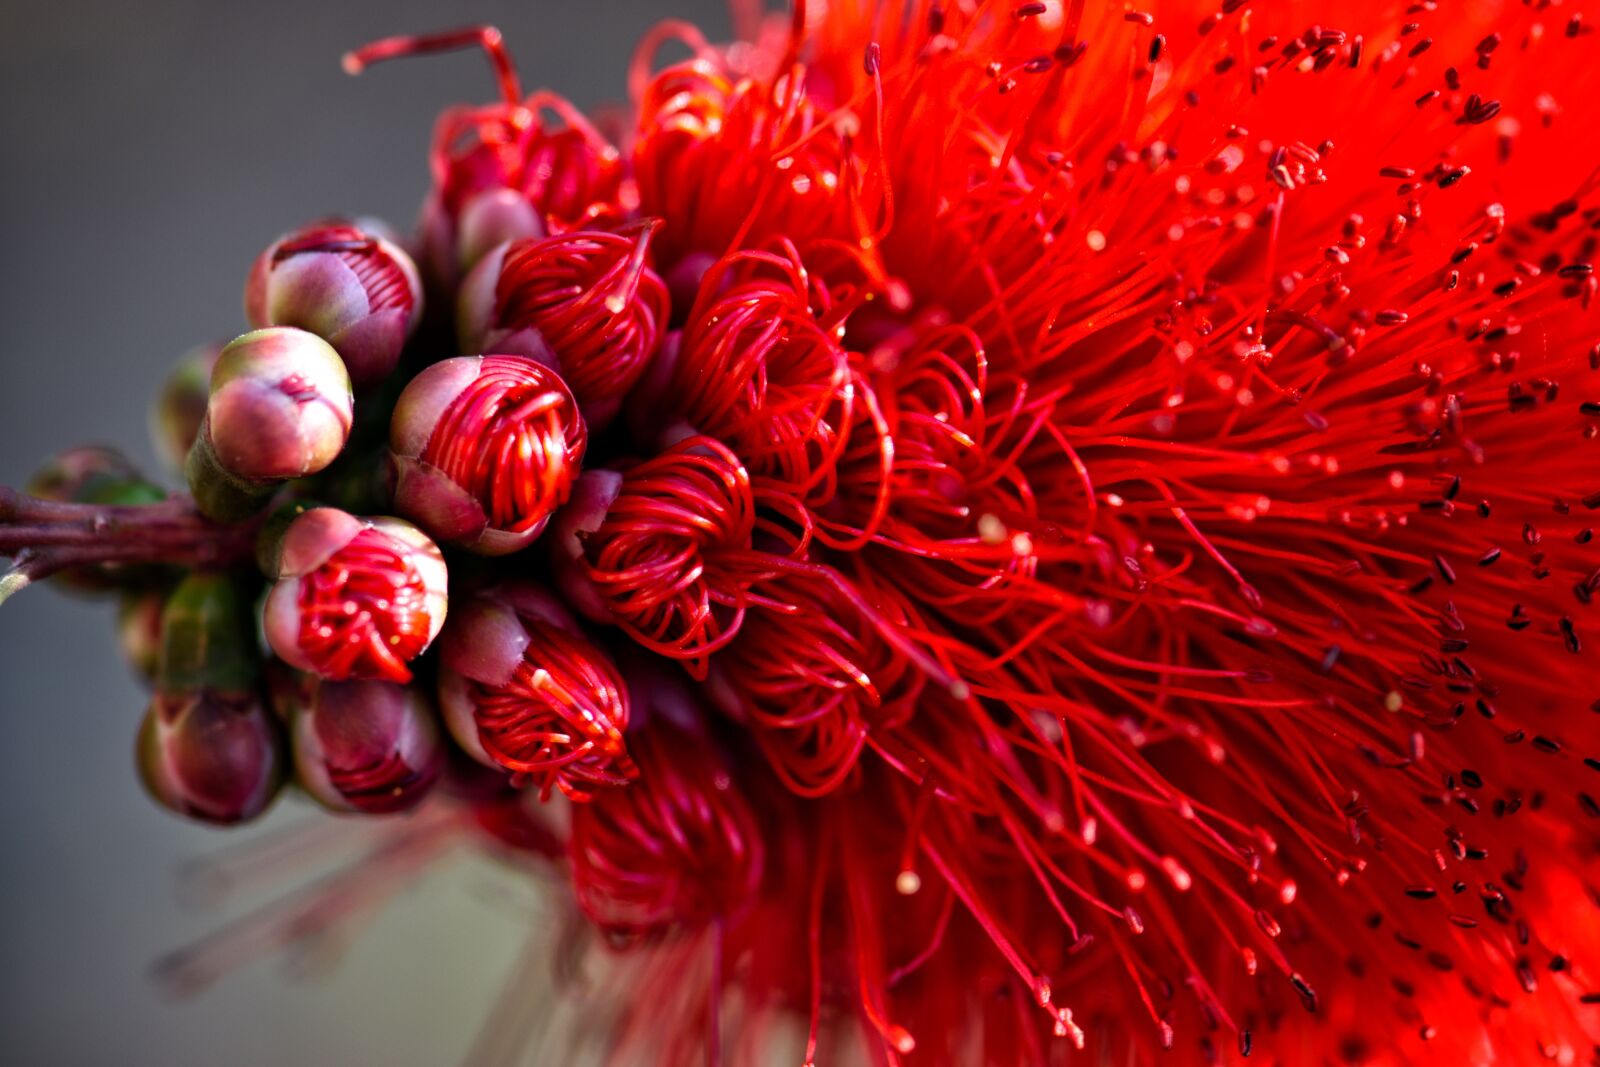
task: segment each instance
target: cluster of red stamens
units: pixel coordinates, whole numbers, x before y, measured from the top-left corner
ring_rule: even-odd
[[[300,649],[329,678],[378,677],[402,683],[412,680],[408,662],[420,654],[432,638],[422,575],[381,532],[365,529],[320,568],[301,579],[298,604],[303,621]]]
[[[497,688],[474,682],[470,698],[475,706],[479,741],[496,764],[548,790],[551,782],[570,794],[581,795],[591,787],[625,784],[629,775],[610,767],[625,755],[622,733],[627,721],[626,699],[619,680],[592,648],[553,629],[532,625],[529,655],[506,685]]]
[[[704,678],[707,656],[733,639],[755,597],[750,588],[771,566],[752,546],[756,528],[756,504],[748,475],[734,453],[712,437],[688,437],[623,474],[619,490],[598,529],[585,540],[584,570],[617,624],[643,648],[682,661],[693,676]]]
[[[504,330],[536,330],[569,387],[587,413],[610,406],[613,410],[644,372],[668,318],[668,296],[662,281],[645,265],[653,223],[629,233],[581,231],[546,239],[515,242],[505,250],[495,291],[494,325]],[[492,334],[482,343],[495,344]]]

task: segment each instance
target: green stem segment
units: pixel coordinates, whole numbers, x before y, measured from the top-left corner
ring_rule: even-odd
[[[252,691],[259,677],[259,651],[252,623],[250,594],[235,575],[197,572],[186,577],[168,599],[162,613],[162,638],[157,671],[157,689],[166,693],[206,689],[235,693]]]
[[[228,471],[219,461],[206,433],[202,432],[191,448],[185,462],[185,476],[197,508],[204,515],[219,521],[241,521],[257,514],[282,485],[281,481],[259,482],[241,478]]]

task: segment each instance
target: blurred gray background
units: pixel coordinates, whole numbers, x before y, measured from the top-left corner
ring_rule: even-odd
[[[19,485],[46,456],[71,444],[101,440],[155,469],[145,423],[147,402],[171,361],[191,345],[241,332],[240,289],[251,258],[279,232],[326,213],[376,214],[408,229],[427,183],[425,152],[434,115],[445,104],[491,100],[493,85],[482,58],[467,53],[384,65],[355,80],[340,73],[339,54],[374,37],[488,21],[502,27],[528,86],[548,85],[585,106],[622,99],[631,43],[660,17],[687,16],[720,40],[728,33],[723,0],[297,0],[255,4],[201,0],[58,0],[51,4],[0,1],[0,483]],[[509,972],[532,913],[529,893],[483,862],[455,859],[400,898],[334,964],[309,978],[286,976],[277,958],[255,962],[192,1001],[165,996],[148,978],[152,961],[242,910],[204,911],[175,891],[183,863],[234,846],[257,829],[231,835],[185,825],[147,803],[134,777],[130,750],[144,697],[117,660],[108,607],[33,588],[0,609],[0,1062],[21,1067],[364,1065],[443,1067],[458,1062]],[[279,803],[264,830],[317,822],[309,807]]]

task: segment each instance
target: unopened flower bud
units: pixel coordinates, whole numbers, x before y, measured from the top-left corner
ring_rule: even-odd
[[[37,471],[24,488],[31,495],[43,499],[66,503],[125,505],[154,503],[165,499],[167,493],[144,477],[135,465],[117,450],[102,446],[84,446],[71,449],[53,458]]]
[[[484,555],[501,555],[524,548],[539,535],[554,510],[564,502],[579,472],[588,434],[574,399],[559,375],[543,364],[521,356],[490,355],[447,359],[426,369],[406,387],[396,406],[391,423],[395,509],[440,539]]]
[[[351,427],[353,407],[349,378],[336,351],[313,333],[290,327],[274,327],[247,332],[224,347],[213,370],[205,419],[185,466],[189,484],[198,506],[213,519],[236,519],[253,513],[282,481],[314,474],[326,468],[342,451]]]
[[[138,739],[138,766],[143,783],[157,801],[177,813],[207,822],[229,824],[249,820],[264,811],[281,786],[283,765],[279,730],[254,693],[200,689],[157,693],[149,706]]]
[[[623,399],[647,368],[670,316],[666,284],[645,264],[652,224],[625,234],[600,231],[574,231],[546,239],[517,241],[486,254],[463,282],[458,299],[458,326],[464,351],[518,352],[557,367],[592,426],[603,426],[617,414]]]
[[[172,370],[150,410],[150,429],[152,441],[159,456],[174,469],[181,469],[188,453],[198,436],[207,408],[211,375],[223,345],[218,344],[199,347],[185,354]]]
[[[305,683],[290,687],[285,699],[297,780],[314,799],[333,810],[381,814],[409,810],[422,800],[436,783],[445,765],[446,749],[429,697],[420,689],[381,681],[334,682],[303,677]]]
[[[282,237],[260,255],[253,266],[245,290],[245,313],[253,327],[294,326],[326,339],[342,358],[354,386],[365,386],[383,380],[395,367],[405,344],[421,317],[423,288],[416,267],[401,248],[369,230],[340,220],[315,223]]]
[[[456,230],[456,259],[461,270],[468,271],[493,249],[510,241],[546,237],[545,224],[537,209],[523,194],[508,188],[495,188],[480,192],[466,202],[460,213]]]
[[[118,607],[116,630],[118,647],[125,660],[138,678],[147,683],[154,683],[159,670],[162,638],[162,620],[166,599],[166,591],[162,589],[148,589],[124,594]]]
[[[323,507],[306,511],[290,523],[279,544],[273,572],[278,578],[266,600],[264,626],[268,642],[279,657],[296,668],[331,680],[382,679],[403,683],[412,679],[409,663],[429,647],[445,621],[448,591],[447,569],[437,546],[415,526],[395,518],[359,519],[341,510]]]
[[[249,590],[229,575],[195,573],[184,579],[168,598],[162,614],[157,690],[147,710],[137,744],[138,769],[147,788],[158,801],[175,812],[205,821],[224,824],[250,819],[265,809],[281,784],[283,763],[280,730],[258,699],[259,665],[255,635],[249,619]]]
[[[635,774],[622,736],[629,722],[629,701],[622,679],[608,656],[581,633],[573,619],[552,595],[528,583],[508,583],[473,598],[459,609],[441,640],[440,701],[446,724],[459,744],[480,762],[504,769],[548,793],[554,786],[573,799],[584,799],[597,788],[623,784]]]

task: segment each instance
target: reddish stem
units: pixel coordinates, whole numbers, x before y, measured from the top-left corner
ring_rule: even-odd
[[[0,603],[26,585],[69,567],[86,565],[156,563],[196,567],[223,567],[252,557],[260,519],[233,524],[217,524],[199,515],[190,499],[181,495],[150,505],[91,505],[42,500],[0,485],[0,556],[10,557],[13,565],[0,576]]]

